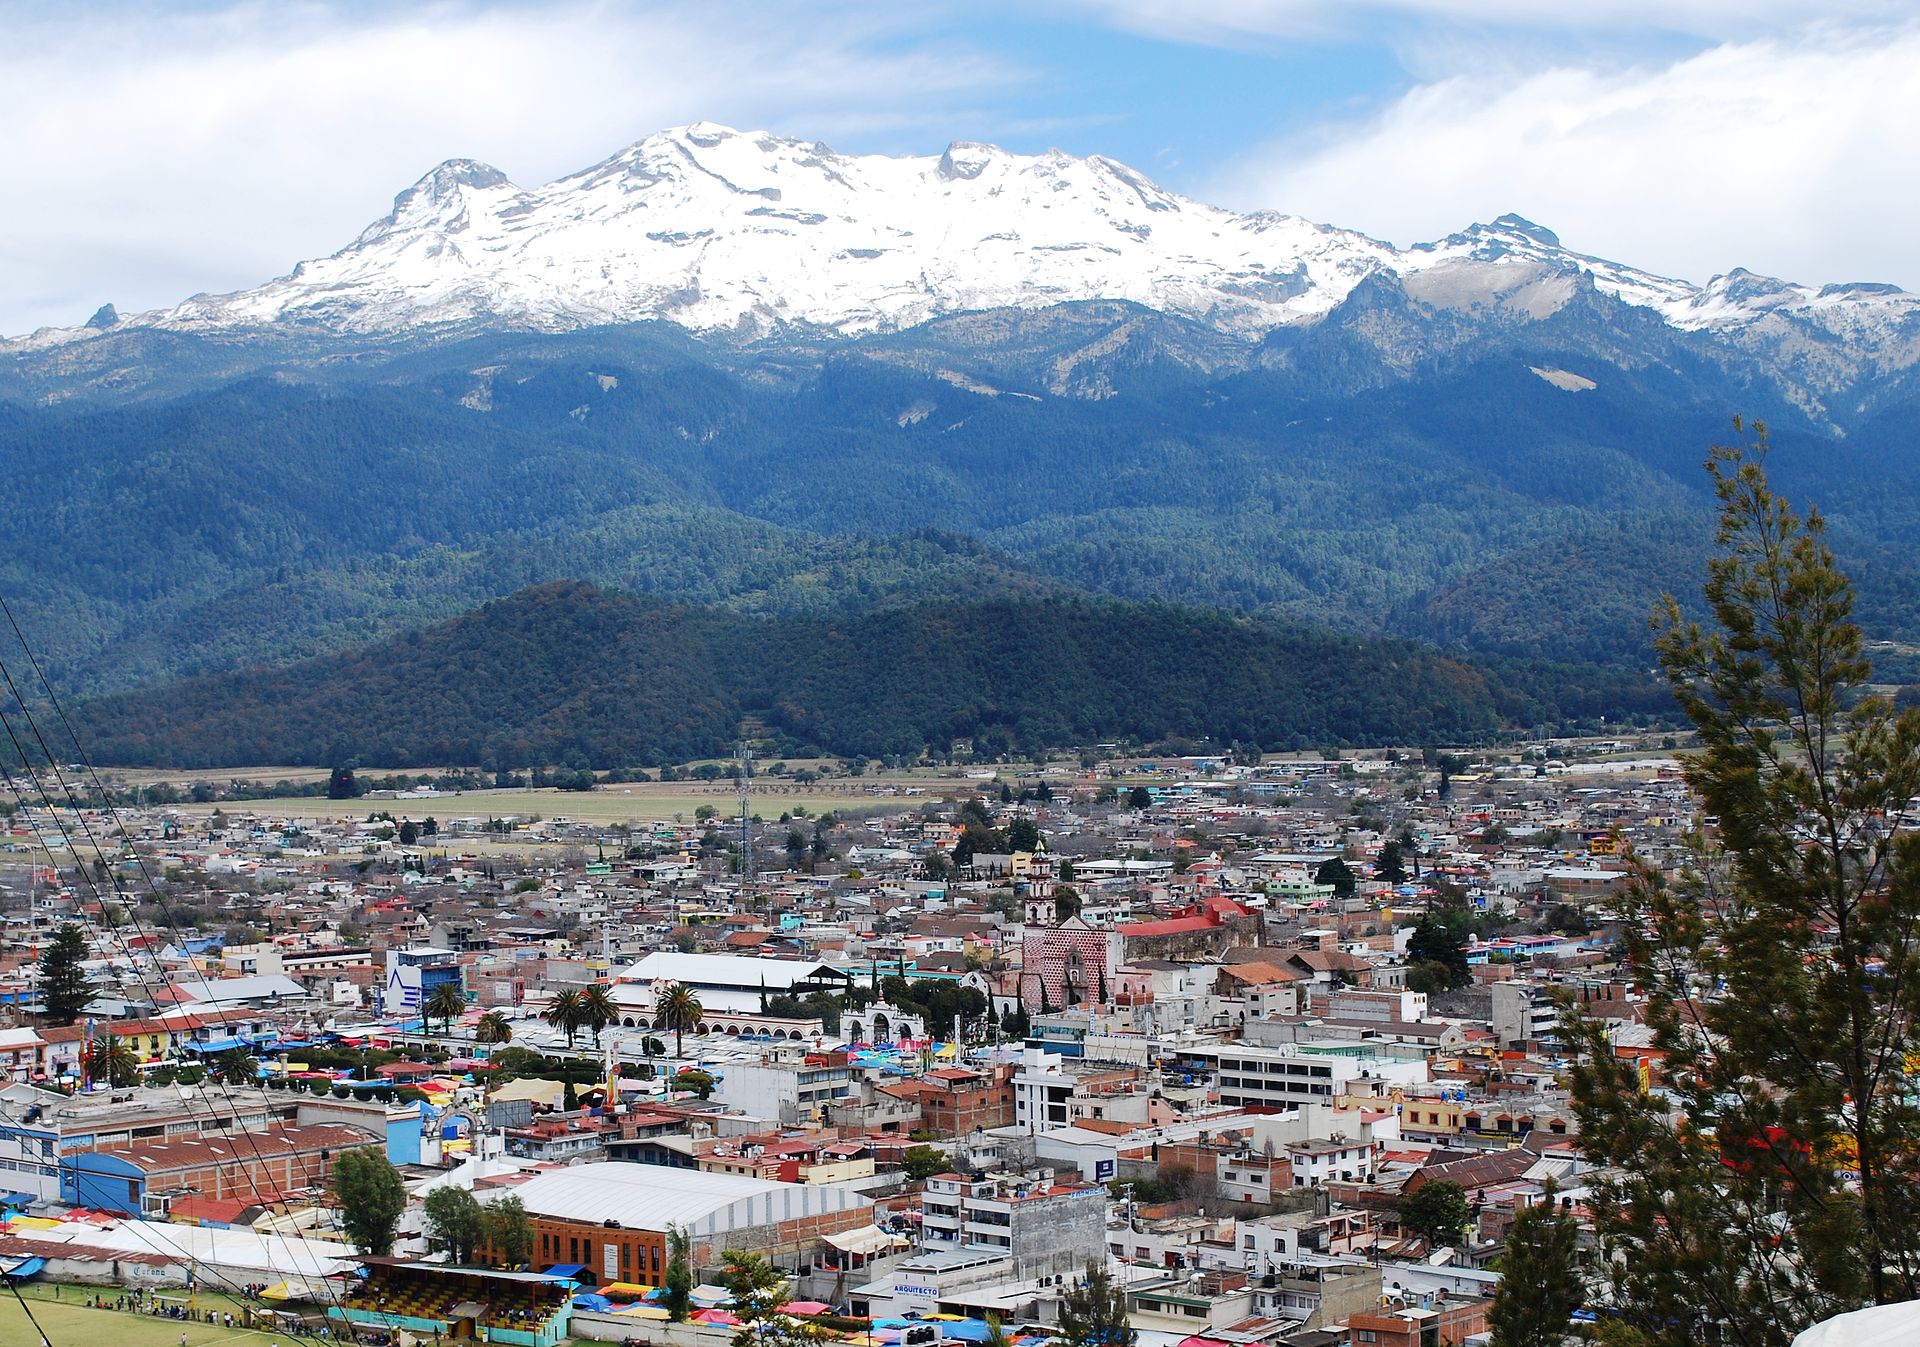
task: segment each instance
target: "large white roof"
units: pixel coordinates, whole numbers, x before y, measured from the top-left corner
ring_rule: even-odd
[[[598,1224],[616,1220],[622,1227],[664,1232],[669,1223],[686,1228],[693,1236],[713,1236],[803,1217],[871,1206],[870,1199],[854,1190],[831,1185],[788,1184],[742,1176],[624,1162],[607,1162],[578,1165],[545,1173],[511,1190],[532,1214]]]
[[[846,971],[818,961],[754,958],[724,954],[683,953],[676,951],[655,951],[619,973],[620,982],[678,981],[697,988],[728,988],[757,992],[762,985],[771,992],[782,992],[822,971],[844,975]]]

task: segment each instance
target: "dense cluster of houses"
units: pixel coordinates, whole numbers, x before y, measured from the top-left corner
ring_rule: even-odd
[[[90,820],[115,853],[79,855],[71,821],[31,809],[15,815],[0,864],[0,1168],[40,1230],[0,1232],[0,1255],[99,1249],[104,1212],[116,1232],[182,1224],[257,1237],[222,1253],[238,1273],[290,1276],[300,1257],[351,1262],[328,1190],[340,1154],[372,1147],[400,1166],[415,1200],[402,1245],[424,1258],[418,1206],[439,1185],[519,1197],[536,1224],[533,1261],[596,1287],[659,1284],[670,1226],[688,1230],[706,1271],[724,1246],[754,1247],[794,1275],[794,1295],[878,1321],[987,1317],[1045,1326],[1093,1259],[1124,1281],[1131,1320],[1148,1346],[1467,1343],[1483,1333],[1506,1228],[1526,1206],[1550,1200],[1580,1214],[1590,1177],[1563,1082],[1559,1016],[1579,1004],[1657,1090],[1660,1066],[1617,958],[1606,902],[1635,865],[1670,866],[1692,805],[1670,758],[1548,745],[1431,769],[1417,755],[1043,767],[979,782],[965,818],[958,799],[893,801],[861,815],[750,824],[751,865],[713,821],[622,825],[438,816],[432,800],[348,801],[336,819],[289,821],[266,802],[207,810],[135,810]],[[69,921],[85,930],[94,998],[71,1026],[48,1023],[38,962],[53,932]],[[1417,1193],[1458,1184],[1467,1218],[1444,1235],[1409,1217]],[[123,1043],[137,1081],[100,1082],[91,1044]],[[585,995],[601,1012],[581,1025],[549,1013]],[[969,828],[1029,844],[997,851],[967,845]],[[1452,942],[1438,959],[1419,933],[1444,928]],[[615,1327],[639,1339],[656,1329],[644,1313]]]

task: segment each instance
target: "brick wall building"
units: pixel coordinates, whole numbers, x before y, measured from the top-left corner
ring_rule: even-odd
[[[201,1139],[146,1142],[74,1152],[60,1158],[61,1201],[133,1215],[143,1215],[170,1195],[190,1193],[207,1199],[269,1203],[295,1192],[325,1188],[331,1183],[334,1161],[345,1151],[386,1144],[384,1138],[358,1127],[331,1123],[270,1128]]]

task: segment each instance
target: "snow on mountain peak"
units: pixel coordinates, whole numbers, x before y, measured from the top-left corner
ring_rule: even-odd
[[[765,333],[793,323],[857,332],[903,328],[949,312],[1101,299],[1129,301],[1250,337],[1327,314],[1370,276],[1399,277],[1415,300],[1445,307],[1505,306],[1544,317],[1587,286],[1656,310],[1681,328],[1752,322],[1778,310],[1825,306],[1828,327],[1866,310],[1906,312],[1914,297],[1865,285],[1815,292],[1735,271],[1703,288],[1566,250],[1553,232],[1514,213],[1403,251],[1361,234],[1270,212],[1241,215],[1176,195],[1128,166],[1100,156],[1020,155],[989,144],[957,140],[936,157],[845,156],[822,144],[699,122],[651,134],[597,164],[538,187],[519,189],[496,167],[465,158],[445,161],[396,197],[393,212],[336,255],[301,263],[291,275],[227,296],[204,296],[114,324],[221,330],[290,322],[370,333],[468,322],[558,330],[657,317],[699,330]]]

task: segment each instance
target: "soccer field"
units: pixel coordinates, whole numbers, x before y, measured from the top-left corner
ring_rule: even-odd
[[[48,1286],[24,1288],[28,1304],[52,1347],[179,1347],[183,1331],[190,1347],[232,1342],[249,1346],[290,1342],[286,1335],[172,1320],[113,1310],[90,1309],[78,1302],[87,1294],[84,1288],[64,1287],[61,1301],[52,1300]],[[0,1292],[0,1347],[39,1347],[39,1340],[20,1305],[11,1294]],[[214,1304],[210,1298],[202,1297],[203,1304]]]

